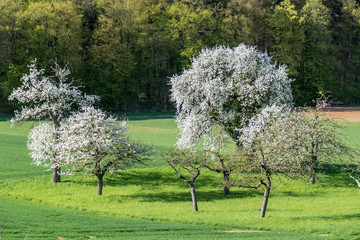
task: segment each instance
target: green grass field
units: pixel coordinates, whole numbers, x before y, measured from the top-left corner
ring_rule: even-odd
[[[294,180],[277,183],[277,188],[271,192],[266,219],[258,219],[262,198],[262,190],[231,189],[231,195],[223,196],[219,184],[221,176],[207,171],[203,171],[196,183],[198,196],[199,212],[193,212],[189,188],[156,156],[143,166],[111,175],[105,175],[104,196],[96,196],[96,177],[83,175],[63,176],[60,184],[51,184],[51,173],[31,164],[26,146],[27,134],[33,124],[29,123],[11,129],[8,121],[1,121],[0,129],[0,239],[160,239],[360,239],[360,194],[354,181],[349,178],[347,174],[335,171],[338,166],[325,167],[316,184],[311,186],[306,181]],[[178,132],[173,119],[163,115],[154,117],[148,116],[130,116],[131,136],[134,140],[151,145],[160,151],[165,151],[174,145]],[[348,140],[355,145],[359,143],[360,123],[345,123],[348,127],[344,132],[349,136]]]

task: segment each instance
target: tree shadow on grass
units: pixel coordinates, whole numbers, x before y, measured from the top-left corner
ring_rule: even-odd
[[[270,194],[270,197],[284,197],[282,196],[289,197],[300,197],[298,198],[307,197],[314,197],[320,195],[322,195],[322,193],[316,192],[306,192],[300,191],[302,192],[290,191],[282,191],[280,192],[274,192]]]
[[[15,116],[12,114],[0,114],[0,121],[11,121],[9,120]]]
[[[190,188],[188,191],[161,191],[154,193],[140,193],[123,196],[117,195],[111,195],[112,200],[119,201],[118,202],[135,200],[141,202],[147,202],[151,203],[156,202],[164,202],[168,203],[181,202],[191,202],[192,200],[190,192]],[[198,202],[210,202],[220,200],[237,199],[257,197],[264,195],[261,191],[254,191],[256,190],[248,191],[237,191],[232,193],[228,195],[223,195],[221,191],[213,190],[206,190],[202,191],[197,191],[197,198]]]
[[[349,177],[349,176],[354,168],[355,170],[356,166],[355,165],[335,164],[321,164],[318,169],[318,172],[323,174],[321,175],[320,176],[320,181],[317,181],[320,183],[327,186],[332,187],[349,187],[353,188],[356,184],[354,180]]]
[[[168,186],[169,185],[182,187],[180,186],[187,186],[182,180],[178,178],[176,174],[163,168],[158,169],[153,169],[149,170],[139,169],[128,171],[124,171],[119,173],[109,174],[104,175],[104,186],[110,186],[114,187],[119,186],[139,186],[145,189],[154,189],[154,190],[163,188],[164,185]],[[197,179],[195,185],[203,187],[219,187],[219,182],[217,178],[213,176],[204,174]],[[85,179],[83,178],[71,178],[64,181],[65,182],[73,183],[78,184],[89,186],[93,186],[97,184],[97,179],[94,175]],[[221,191],[220,187],[218,191]]]
[[[114,197],[114,201],[120,201],[136,199],[145,202],[151,202],[155,201],[164,202],[191,201],[190,191],[188,185],[182,180],[177,177],[177,175],[168,169],[164,168],[156,168],[152,169],[138,169],[111,174],[106,174],[104,178],[104,187],[110,186],[113,187],[129,187],[133,186],[140,190],[144,190],[145,193],[140,193],[128,195],[111,195]],[[232,187],[229,195],[224,196],[222,193],[223,191],[221,184],[221,176],[204,171],[204,173],[196,180],[195,185],[199,201],[211,201],[229,199],[238,199],[246,197],[263,196],[263,190],[261,189],[256,190],[250,189],[240,189],[236,187]],[[271,192],[271,197],[295,197],[314,196],[322,193],[300,191],[302,192],[281,190]],[[90,177],[69,179],[63,182],[65,182],[94,187],[97,185],[97,180],[95,176]],[[169,189],[173,188],[178,190],[176,191],[164,191],[164,187]],[[155,193],[149,193],[148,189],[154,192]]]
[[[129,113],[119,113],[118,118],[119,116],[119,119],[127,118],[128,119],[131,121],[143,120],[156,119],[174,119],[175,113],[174,111],[164,112],[147,112],[143,111],[145,112]]]
[[[360,217],[360,213],[356,213],[352,214],[344,214],[328,215],[318,216],[300,217],[293,217],[292,219],[300,221],[304,221],[313,220],[311,221],[318,220],[329,220],[334,221],[349,220],[353,220],[351,219],[358,220]]]

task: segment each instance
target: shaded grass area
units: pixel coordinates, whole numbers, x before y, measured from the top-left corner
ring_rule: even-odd
[[[127,113],[122,113],[118,114],[118,118],[121,119],[127,119],[131,121],[141,120],[145,120],[164,119],[175,118],[175,113],[174,111],[164,112],[152,112],[148,111],[148,112]]]
[[[8,121],[14,116],[12,114],[0,114],[0,121]]]

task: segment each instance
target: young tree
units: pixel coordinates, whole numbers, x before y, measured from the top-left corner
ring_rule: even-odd
[[[264,190],[263,202],[260,214],[260,218],[265,217],[270,191],[273,187],[273,175],[280,174],[290,177],[299,177],[304,174],[302,170],[301,161],[293,157],[292,153],[292,149],[297,147],[296,142],[297,135],[294,135],[293,127],[295,123],[288,120],[289,116],[289,112],[284,117],[264,115],[257,120],[250,123],[248,127],[244,129],[242,137],[238,140],[242,142],[243,148],[240,150],[243,157],[239,173],[240,179],[236,184],[241,187],[258,189],[263,186]],[[265,125],[259,123],[263,121],[269,123]]]
[[[144,153],[144,148],[140,146],[130,143],[126,136],[127,130],[127,122],[123,121],[119,123],[116,122],[116,118],[108,117],[105,112],[91,107],[85,107],[79,112],[75,113],[68,118],[68,120],[61,125],[59,131],[59,138],[57,146],[57,150],[62,164],[68,168],[66,173],[70,174],[75,172],[84,171],[87,173],[93,174],[97,177],[98,181],[97,195],[102,195],[103,183],[103,177],[107,172],[111,173],[115,171],[122,170],[140,161],[140,154]]]
[[[29,74],[24,74],[20,80],[22,85],[13,91],[9,97],[9,100],[15,100],[21,104],[22,106],[20,111],[16,110],[14,118],[11,119],[12,123],[33,120],[39,120],[45,118],[50,118],[52,121],[56,132],[58,130],[65,115],[70,113],[70,111],[81,106],[89,106],[99,99],[97,96],[83,94],[73,83],[68,81],[68,77],[71,71],[66,67],[62,68],[56,63],[53,69],[54,75],[52,76],[44,76],[44,69],[37,70],[36,65],[36,59],[29,66]],[[59,161],[55,152],[54,152],[51,157],[53,172],[53,182],[60,182],[60,170]],[[58,138],[57,133],[55,133],[54,140],[56,146],[57,138]],[[40,134],[42,133],[36,130],[33,134]],[[53,141],[51,138],[49,141]]]
[[[294,156],[300,159],[302,163],[307,169],[308,174],[310,178],[310,184],[315,184],[316,176],[316,170],[322,162],[336,161],[339,157],[355,152],[344,141],[344,137],[341,131],[342,127],[336,120],[332,119],[328,112],[324,111],[325,103],[321,104],[322,100],[319,101],[316,107],[311,107],[303,108],[297,113],[293,113],[289,121],[294,122],[293,132],[297,132],[296,144],[297,148],[294,152]]]
[[[237,152],[237,147],[229,136],[225,133],[223,129],[219,127],[211,132],[211,138],[205,138],[204,147],[203,151],[210,156],[206,162],[205,167],[212,171],[223,174],[223,194],[226,195],[230,193],[231,181],[230,182],[231,173],[235,171],[238,167],[239,161],[239,155]]]
[[[193,208],[194,211],[198,211],[197,199],[196,194],[195,187],[194,183],[199,175],[201,170],[206,163],[207,159],[205,155],[199,156],[194,153],[182,150],[173,150],[163,157],[164,159],[169,166],[175,171],[179,178],[188,184],[190,188],[192,198]]]

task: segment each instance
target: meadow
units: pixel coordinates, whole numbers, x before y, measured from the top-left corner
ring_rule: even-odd
[[[112,175],[106,174],[104,180],[104,191],[102,196],[96,196],[96,177],[79,174],[72,176],[62,176],[62,184],[51,184],[51,173],[31,164],[26,146],[27,134],[32,126],[32,122],[11,128],[6,116],[1,118],[0,127],[0,239],[241,239],[360,239],[360,194],[355,182],[347,174],[338,171],[343,166],[335,165],[324,165],[314,186],[302,180],[282,180],[271,193],[266,217],[262,220],[258,217],[262,201],[263,191],[232,188],[230,195],[224,196],[220,185],[221,176],[204,170],[195,184],[197,188],[199,212],[193,212],[189,189],[161,159],[160,155],[155,155],[144,164]],[[154,146],[159,153],[172,147],[176,141],[178,131],[170,113],[160,115],[129,115],[132,140]],[[359,145],[360,123],[345,122],[347,139],[354,145]]]

